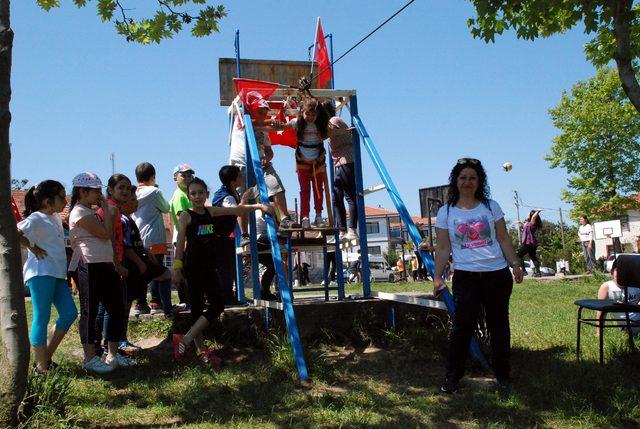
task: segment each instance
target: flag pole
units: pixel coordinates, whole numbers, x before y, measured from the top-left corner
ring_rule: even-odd
[[[313,42],[313,55],[311,59],[311,63],[310,78],[312,81],[313,77],[313,72],[314,62],[316,57],[317,43],[317,38],[318,30],[320,23],[320,17],[317,18],[317,23],[314,37]]]

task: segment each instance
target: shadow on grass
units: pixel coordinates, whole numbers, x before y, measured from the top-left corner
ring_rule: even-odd
[[[614,350],[604,367],[593,361],[576,361],[571,347],[561,346],[539,350],[517,348],[512,351],[513,388],[510,393],[499,392],[473,364],[459,395],[441,395],[438,390],[443,375],[445,335],[442,331],[415,337],[390,339],[385,348],[372,346],[347,349],[332,353],[331,345],[307,348],[306,355],[314,382],[311,388],[302,388],[289,367],[274,365],[265,349],[224,349],[222,353],[228,365],[221,372],[198,364],[177,367],[172,360],[169,339],[147,350],[138,367],[124,370],[105,380],[112,385],[107,396],[97,399],[99,406],[111,409],[162,407],[166,419],[158,422],[137,423],[126,420],[91,424],[100,427],[154,428],[175,424],[201,423],[291,426],[312,427],[415,427],[420,426],[457,427],[461,426],[496,427],[640,427],[640,377],[637,366],[638,354],[627,353],[626,349]]]

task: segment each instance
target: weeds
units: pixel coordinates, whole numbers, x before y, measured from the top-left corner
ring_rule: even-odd
[[[60,370],[54,368],[45,375],[41,375],[34,372],[29,373],[26,392],[18,412],[20,424],[19,428],[61,428],[76,427],[73,423],[73,416],[67,413],[67,402],[71,389],[71,379]]]

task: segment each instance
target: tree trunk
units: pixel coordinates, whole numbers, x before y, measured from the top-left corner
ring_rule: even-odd
[[[616,42],[616,51],[614,56],[617,66],[619,77],[624,91],[636,110],[640,113],[640,88],[632,62],[632,58],[630,40],[630,24],[632,16],[632,0],[617,0],[612,3],[613,8],[612,13],[614,24],[614,31]]]
[[[24,395],[29,364],[29,347],[19,244],[16,226],[10,203],[10,155],[9,132],[11,117],[9,106],[11,95],[10,75],[11,69],[11,56],[13,33],[10,27],[10,0],[0,0],[0,335],[2,339],[2,349],[0,349],[0,427],[10,427],[16,424],[18,407]]]

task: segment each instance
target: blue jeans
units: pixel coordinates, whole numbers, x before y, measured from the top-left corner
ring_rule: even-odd
[[[46,346],[47,342],[47,327],[50,320],[51,312],[51,305],[55,306],[59,315],[56,321],[56,329],[67,332],[77,317],[78,313],[66,280],[50,276],[36,276],[31,278],[26,282],[30,290],[33,309],[33,316],[30,335],[30,341],[32,346]]]

